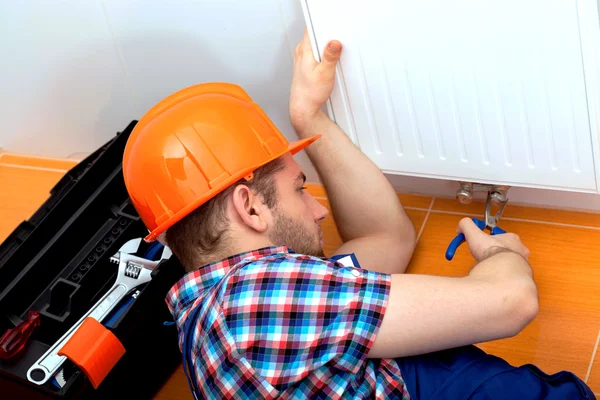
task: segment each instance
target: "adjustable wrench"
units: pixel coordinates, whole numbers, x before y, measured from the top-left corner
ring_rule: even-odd
[[[164,247],[160,261],[151,261],[134,255],[137,251],[142,239],[138,238],[129,241],[122,246],[117,254],[111,257],[110,261],[119,264],[117,278],[114,284],[92,308],[84,315],[30,367],[27,373],[27,377],[30,382],[40,385],[44,384],[59,371],[66,358],[57,354],[77,330],[86,318],[91,317],[101,322],[125,296],[137,287],[150,281],[152,272],[159,262],[170,257],[172,253],[168,247]]]

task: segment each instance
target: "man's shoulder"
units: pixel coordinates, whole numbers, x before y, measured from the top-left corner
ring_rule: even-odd
[[[301,286],[306,291],[308,286],[320,287],[325,282],[336,282],[340,283],[354,281],[360,276],[364,277],[363,283],[376,278],[368,271],[361,268],[354,254],[346,254],[329,257],[321,257],[302,253],[288,252],[241,260],[234,268],[236,270],[230,277],[228,288],[236,287],[239,292],[247,289],[254,290],[259,287],[277,287],[281,285],[288,285],[292,282],[303,282]],[[238,286],[242,281],[247,288]]]
[[[310,255],[311,254],[297,253],[292,250],[288,252],[284,252],[252,257],[240,261],[239,265],[246,269],[250,268],[267,267],[288,267],[295,266],[307,268],[316,267],[342,268],[347,267],[360,268],[357,258],[354,254],[335,255],[330,257]]]
[[[307,254],[291,252],[266,255],[259,257],[254,257],[241,260],[238,264],[241,270],[264,269],[285,271],[290,269],[301,268],[317,268],[321,267],[326,268],[331,267],[337,264],[337,261],[324,257],[319,257]]]

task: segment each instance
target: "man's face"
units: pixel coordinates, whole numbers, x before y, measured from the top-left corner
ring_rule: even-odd
[[[285,169],[275,175],[278,194],[278,201],[276,207],[272,210],[273,218],[273,228],[268,232],[270,240],[277,245],[286,245],[298,253],[324,257],[323,248],[324,242],[320,223],[328,216],[328,210],[303,188],[306,178],[301,169],[289,153],[284,156]]]

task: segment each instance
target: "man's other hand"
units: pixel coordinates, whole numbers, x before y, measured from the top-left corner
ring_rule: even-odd
[[[529,250],[521,241],[518,235],[512,233],[508,233],[491,236],[479,229],[470,218],[463,218],[460,222],[458,228],[458,232],[464,234],[471,253],[478,263],[501,250],[509,250],[518,253],[527,260],[530,254]]]
[[[291,87],[289,107],[290,119],[295,130],[300,134],[311,134],[312,124],[323,105],[328,99],[333,89],[336,67],[342,51],[341,42],[334,40],[328,43],[321,62],[317,62],[312,51],[310,40],[307,30],[305,30],[304,37],[295,50],[292,82]]]

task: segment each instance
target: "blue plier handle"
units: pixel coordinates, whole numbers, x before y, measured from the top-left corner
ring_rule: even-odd
[[[485,209],[485,220],[474,218],[472,218],[473,222],[482,230],[488,229],[492,235],[503,234],[507,232],[496,225],[502,214],[506,205],[507,201],[502,202],[496,216],[491,216],[491,194],[488,193]],[[446,259],[451,262],[459,246],[466,241],[464,234],[460,233],[452,240],[446,251]]]
[[[460,233],[453,239],[447,249],[446,254],[446,259],[451,262],[459,246],[463,244],[466,240],[464,234]],[[481,220],[476,218],[472,218],[473,222],[482,230],[486,229],[486,224],[484,220]],[[491,235],[503,234],[507,232],[497,226],[491,228]]]

